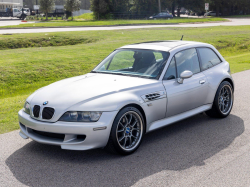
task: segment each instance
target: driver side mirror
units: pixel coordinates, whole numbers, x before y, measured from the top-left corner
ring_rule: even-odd
[[[187,70],[185,71],[183,71],[180,75],[180,79],[179,77],[177,81],[179,84],[183,84],[185,78],[186,79],[190,78],[194,75],[193,74],[191,71]]]

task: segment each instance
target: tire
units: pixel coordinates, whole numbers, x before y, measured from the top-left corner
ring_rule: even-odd
[[[26,15],[22,15],[21,18],[23,21],[26,17]]]
[[[228,81],[223,81],[220,85],[216,93],[214,100],[213,105],[211,109],[205,112],[208,116],[218,118],[223,118],[227,117],[230,113],[232,109],[234,100],[234,94],[232,86]]]
[[[145,126],[143,117],[141,113],[137,108],[133,107],[125,107],[116,116],[112,126],[109,139],[107,145],[105,149],[113,153],[118,153],[122,155],[127,155],[131,154],[136,151],[139,147],[142,141],[144,134],[145,130]]]

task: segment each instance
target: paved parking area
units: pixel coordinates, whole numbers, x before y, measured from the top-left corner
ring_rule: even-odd
[[[6,26],[17,25],[27,23],[25,22],[21,22],[21,20],[17,18],[10,18],[0,17],[0,28],[2,26]]]
[[[20,20],[16,18],[10,18],[0,17],[0,26],[4,26],[17,25],[21,24],[21,20]]]
[[[250,71],[245,71],[233,75],[236,84],[235,95],[235,102],[231,115],[225,119],[212,119],[203,114],[200,114],[151,133],[147,134],[139,150],[132,155],[124,157],[107,153],[101,149],[86,151],[75,151],[61,150],[60,147],[39,144],[30,140],[23,140],[16,131],[0,135],[0,187],[11,186],[93,186],[167,186],[176,187],[174,186],[231,187],[250,187],[250,93]]]

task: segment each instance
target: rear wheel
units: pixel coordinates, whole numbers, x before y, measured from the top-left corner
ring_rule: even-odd
[[[132,153],[137,150],[141,143],[143,137],[144,131],[144,121],[142,115],[138,109],[133,107],[127,107],[123,109],[117,114],[117,115],[113,123],[111,130],[110,136],[106,149],[112,152],[119,153],[123,155],[128,155]]]
[[[228,81],[225,81],[221,83],[216,93],[212,108],[208,111],[206,111],[206,114],[211,117],[223,118],[227,117],[230,113],[232,109],[234,98],[232,86]]]

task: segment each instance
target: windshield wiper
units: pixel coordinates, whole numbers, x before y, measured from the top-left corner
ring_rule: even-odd
[[[118,75],[126,76],[135,77],[145,78],[150,79],[154,79],[154,77],[152,77],[141,75],[129,74],[123,73],[109,72],[104,72],[92,71],[89,73],[101,73],[105,74]]]

